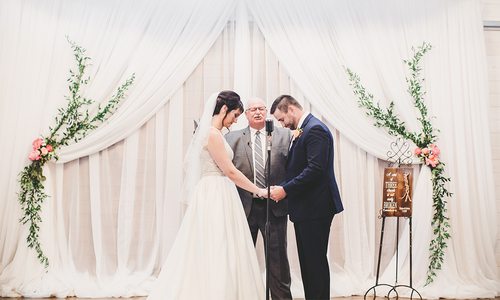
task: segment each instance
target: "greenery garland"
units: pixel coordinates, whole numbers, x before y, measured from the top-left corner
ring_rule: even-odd
[[[360,77],[348,68],[346,70],[354,93],[357,97],[359,106],[366,109],[366,114],[374,119],[374,126],[386,128],[390,135],[410,140],[417,146],[414,153],[426,165],[431,169],[432,176],[434,216],[433,214],[432,225],[434,237],[429,246],[429,257],[430,261],[428,267],[426,285],[432,282],[436,276],[436,271],[441,269],[444,258],[444,250],[447,246],[447,241],[450,237],[449,230],[449,219],[446,215],[447,211],[445,198],[453,195],[445,188],[445,183],[451,180],[445,176],[444,164],[439,158],[440,150],[435,143],[438,130],[433,128],[424,99],[425,92],[422,86],[424,80],[420,75],[420,62],[424,54],[433,47],[429,44],[424,42],[416,51],[413,47],[414,56],[409,60],[403,60],[409,69],[410,75],[406,80],[409,92],[414,101],[414,105],[421,115],[417,118],[422,126],[421,132],[411,132],[406,128],[406,124],[400,119],[394,111],[394,104],[392,100],[386,109],[381,108],[379,103],[374,104],[373,95],[367,91],[360,82]]]
[[[135,80],[135,73],[130,76],[117,90],[104,107],[98,105],[96,114],[92,116],[86,108],[95,101],[82,95],[82,88],[89,83],[90,78],[85,76],[85,70],[90,64],[90,58],[85,55],[86,50],[67,38],[71,46],[77,65],[76,71],[71,70],[68,80],[69,95],[65,96],[68,101],[66,108],[58,108],[58,114],[55,119],[55,128],[49,127],[50,132],[47,137],[41,136],[35,139],[32,144],[33,148],[28,157],[31,163],[25,167],[19,175],[20,190],[17,196],[23,211],[23,217],[19,220],[23,225],[29,222],[29,232],[27,238],[28,247],[34,249],[40,262],[47,268],[49,264],[49,260],[45,255],[38,239],[40,227],[39,225],[42,221],[40,215],[42,203],[49,197],[44,190],[44,182],[46,178],[43,174],[43,165],[53,159],[58,160],[56,152],[61,146],[66,146],[72,142],[76,143],[110,117],[118,107],[121,100],[125,97],[125,93]]]

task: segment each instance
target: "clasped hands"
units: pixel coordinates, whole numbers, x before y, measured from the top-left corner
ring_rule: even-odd
[[[277,202],[285,198],[286,197],[286,193],[282,186],[271,186],[270,191],[270,198],[276,202]],[[259,189],[259,191],[257,194],[258,197],[263,198],[267,198],[268,192],[267,194],[267,189]]]

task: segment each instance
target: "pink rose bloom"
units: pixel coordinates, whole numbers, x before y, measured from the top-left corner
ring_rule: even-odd
[[[52,152],[53,151],[53,147],[49,144],[45,146],[47,147],[46,148],[48,152]]]
[[[432,149],[432,153],[437,156],[440,154],[440,149],[435,145],[433,145]]]
[[[42,147],[40,150],[42,155],[47,155],[49,151],[45,148],[47,147]]]
[[[422,149],[418,147],[414,150],[415,155],[418,156],[422,153]]]
[[[40,147],[44,142],[42,138],[38,138],[34,140],[32,144],[33,146],[33,150],[36,150],[40,148]]]
[[[28,157],[29,159],[33,161],[41,159],[40,158],[40,152],[38,150],[34,150],[32,151],[31,151]]]
[[[432,167],[436,167],[439,162],[438,159],[431,159],[427,158],[425,163],[427,164],[425,165],[431,165]]]
[[[428,155],[430,151],[428,148],[424,148],[423,147],[422,152],[424,155]]]

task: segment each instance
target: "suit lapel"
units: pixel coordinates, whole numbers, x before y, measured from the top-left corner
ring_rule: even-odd
[[[292,135],[291,145],[289,148],[289,150],[287,160],[287,166],[294,148],[295,147],[297,143],[297,139],[294,140]],[[301,129],[304,131],[304,129],[312,118],[313,117],[312,114],[309,113],[304,120],[300,128]],[[301,137],[303,134],[302,132],[302,134]]]
[[[251,142],[252,144],[251,137],[251,133],[249,127],[247,127],[243,132],[243,141],[246,154],[247,158],[249,162],[249,165],[252,172],[252,174],[254,169],[253,162],[253,158],[252,147]]]

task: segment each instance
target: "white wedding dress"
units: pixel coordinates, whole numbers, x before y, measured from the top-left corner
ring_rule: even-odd
[[[230,300],[253,300],[265,298],[263,282],[246,218],[235,184],[223,174],[209,154],[205,146],[201,152],[201,178],[194,191],[174,244],[165,262],[153,289],[148,299],[197,300],[205,299]],[[223,138],[227,154],[232,159],[233,151]]]

